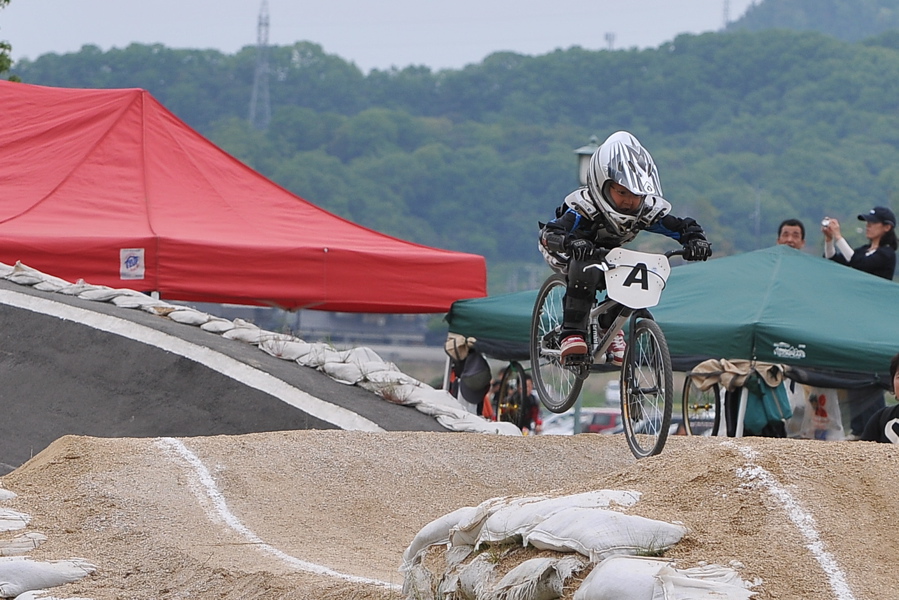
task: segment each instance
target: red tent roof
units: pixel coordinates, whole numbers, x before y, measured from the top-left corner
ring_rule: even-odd
[[[0,81],[0,262],[13,265],[17,261],[72,282],[81,279],[92,284],[159,292],[163,299],[244,304],[354,312],[414,313],[448,311],[453,300],[486,296],[486,266],[482,256],[436,249],[392,238],[344,220],[313,205],[258,174],[202,137],[141,89],[93,90],[52,88]]]

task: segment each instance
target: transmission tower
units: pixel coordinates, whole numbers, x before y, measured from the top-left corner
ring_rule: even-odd
[[[257,48],[255,72],[249,112],[249,121],[257,130],[266,130],[271,122],[271,109],[269,87],[268,43],[269,25],[268,0],[262,0],[257,29]]]

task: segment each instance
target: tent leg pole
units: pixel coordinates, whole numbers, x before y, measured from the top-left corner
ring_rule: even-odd
[[[746,407],[748,399],[748,388],[743,387],[740,394],[740,398],[738,410],[738,414],[735,432],[735,437],[742,437],[743,435],[744,422],[745,418]]]
[[[442,389],[448,392],[449,388],[449,381],[451,369],[451,360],[449,356],[447,356],[444,370],[443,385]]]

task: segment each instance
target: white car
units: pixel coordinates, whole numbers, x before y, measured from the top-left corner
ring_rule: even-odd
[[[616,407],[620,405],[620,381],[616,379],[608,381],[605,387],[605,398],[607,406],[614,406]]]
[[[620,409],[585,407],[580,410],[581,424],[579,433],[594,432],[598,433],[603,430],[617,425],[620,418]],[[572,435],[574,423],[574,408],[561,414],[552,414],[543,420],[541,434],[546,435]]]

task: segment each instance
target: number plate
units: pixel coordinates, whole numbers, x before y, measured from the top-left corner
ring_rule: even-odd
[[[605,260],[613,267],[606,274],[607,296],[633,309],[653,307],[657,305],[670,273],[670,266],[668,260],[664,255],[639,252],[622,248],[615,248],[608,253]]]

